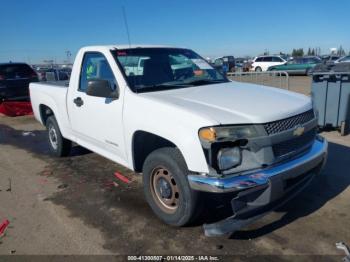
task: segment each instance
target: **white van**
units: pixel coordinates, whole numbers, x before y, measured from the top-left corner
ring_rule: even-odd
[[[251,66],[251,70],[256,72],[267,71],[267,70],[270,66],[281,65],[287,62],[288,61],[284,60],[281,56],[275,56],[271,55],[273,56],[259,56],[254,58]]]

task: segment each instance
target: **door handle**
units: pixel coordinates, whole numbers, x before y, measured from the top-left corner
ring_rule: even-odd
[[[75,106],[81,107],[84,103],[82,99],[80,98],[82,97],[78,97],[73,100],[73,102],[77,105]]]

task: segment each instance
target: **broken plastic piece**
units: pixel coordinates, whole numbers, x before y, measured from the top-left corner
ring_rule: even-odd
[[[9,220],[5,219],[0,225],[0,237],[2,237],[4,235],[7,228],[10,223]]]
[[[35,134],[33,132],[29,131],[24,131],[26,132],[22,132],[22,136],[35,136]]]
[[[348,246],[343,242],[337,242],[336,244],[336,248],[337,248],[344,251],[346,255],[347,256],[343,258],[343,261],[346,262],[350,262],[350,250]]]
[[[115,172],[114,176],[118,179],[125,183],[130,184],[128,183],[132,183],[131,182],[128,178],[117,172]]]

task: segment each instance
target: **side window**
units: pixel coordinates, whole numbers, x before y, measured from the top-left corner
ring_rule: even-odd
[[[311,58],[304,58],[302,62],[304,64],[306,64],[313,63],[313,59]]]
[[[257,62],[262,62],[263,61],[263,57],[259,57],[254,61]]]
[[[350,56],[345,56],[347,57],[343,57],[343,58],[338,61],[340,62],[349,62],[350,60]]]
[[[272,61],[275,62],[283,62],[281,58],[279,57],[272,57]]]
[[[223,60],[221,59],[216,59],[214,63],[215,65],[219,66],[223,65]]]
[[[92,79],[98,79],[105,80],[109,81],[112,89],[115,90],[117,86],[117,82],[107,60],[101,53],[86,53],[84,56],[83,61],[80,79],[79,91],[86,92],[88,85],[88,81]]]
[[[263,59],[263,62],[272,62],[272,57],[266,56],[268,57],[264,57]]]
[[[119,55],[118,60],[123,67],[126,75],[128,77],[142,76],[143,75],[143,71],[144,65],[146,60],[150,59],[150,57],[142,56],[120,56]]]

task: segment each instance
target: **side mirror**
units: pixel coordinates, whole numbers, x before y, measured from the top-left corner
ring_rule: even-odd
[[[119,97],[119,91],[118,87],[113,91],[112,89],[109,81],[100,79],[93,79],[88,81],[88,85],[87,89],[86,94],[90,96],[100,97],[107,98],[118,99]]]

